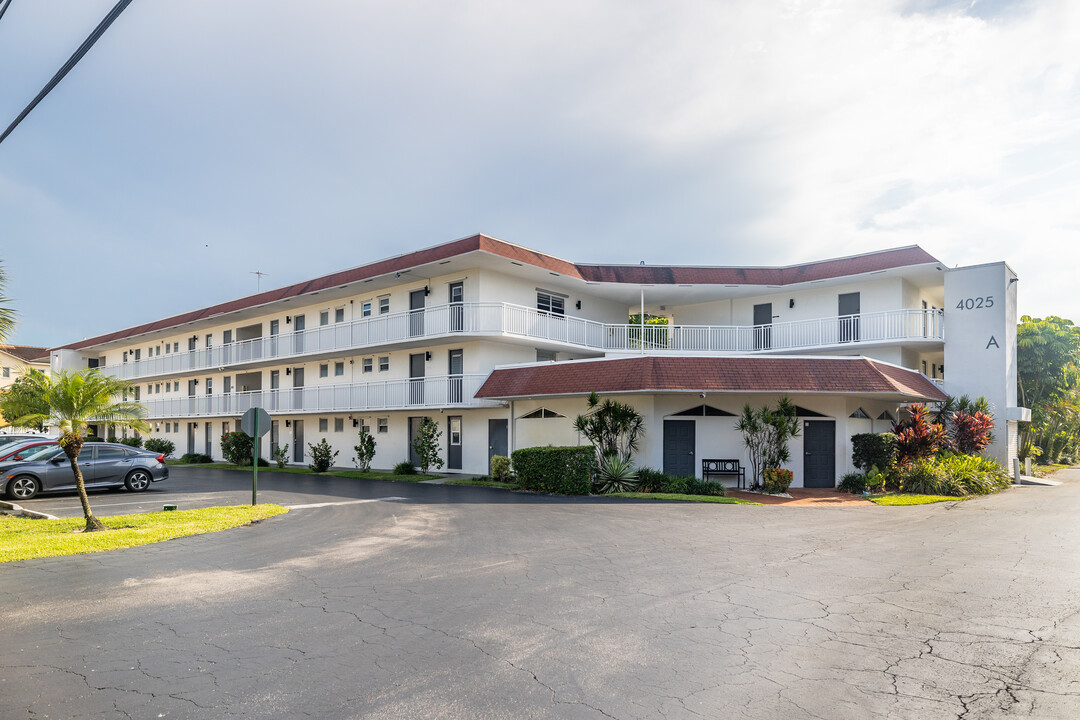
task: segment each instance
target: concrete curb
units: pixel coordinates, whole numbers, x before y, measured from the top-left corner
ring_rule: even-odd
[[[0,501],[0,513],[8,514],[36,519],[49,519],[54,520],[59,518],[49,514],[26,509],[17,504],[5,501]]]

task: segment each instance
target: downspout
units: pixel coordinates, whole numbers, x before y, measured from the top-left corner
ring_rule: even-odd
[[[516,439],[514,401],[510,399],[509,404],[510,415],[509,420],[509,443],[508,456],[511,456],[515,449]]]

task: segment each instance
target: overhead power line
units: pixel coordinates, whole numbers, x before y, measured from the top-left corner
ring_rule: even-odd
[[[0,0],[0,20],[3,16],[7,10],[10,5],[12,0]]]
[[[61,68],[52,78],[25,109],[17,116],[0,137],[1,144],[21,122],[48,94],[68,73],[82,58],[104,33],[113,22],[126,8],[133,0],[120,0]],[[0,18],[10,4],[11,0],[7,0],[0,10]]]

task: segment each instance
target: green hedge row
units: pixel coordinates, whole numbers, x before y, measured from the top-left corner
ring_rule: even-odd
[[[520,449],[512,452],[512,464],[520,486],[525,490],[571,495],[588,495],[591,488],[591,480],[595,458],[595,452],[592,446],[579,447],[539,447]]]

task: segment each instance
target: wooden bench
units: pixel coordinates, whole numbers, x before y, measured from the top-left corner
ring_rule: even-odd
[[[745,468],[742,467],[739,459],[702,459],[702,480],[709,480],[713,477],[724,477],[729,476],[738,478],[737,485],[738,488],[744,488],[746,480],[745,473]]]

